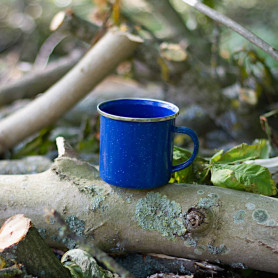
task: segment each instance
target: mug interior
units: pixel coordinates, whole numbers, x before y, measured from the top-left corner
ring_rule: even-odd
[[[146,99],[118,99],[104,102],[99,105],[98,108],[99,113],[105,116],[112,118],[118,118],[123,120],[128,119],[155,119],[172,118],[176,117],[179,111],[178,107],[168,102],[156,100]]]

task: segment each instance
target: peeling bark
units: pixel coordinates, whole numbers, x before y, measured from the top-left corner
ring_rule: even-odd
[[[59,225],[55,223],[47,225],[43,216],[45,207],[52,207],[60,213],[73,231],[81,236],[89,243],[93,241],[103,250],[107,252],[122,253],[129,252],[158,253],[178,257],[241,265],[251,268],[271,272],[278,273],[277,257],[278,253],[278,203],[277,199],[249,193],[211,186],[186,184],[170,184],[151,190],[132,190],[111,186],[100,179],[97,170],[89,164],[69,154],[68,147],[62,148],[64,140],[60,139],[60,155],[48,171],[34,175],[0,176],[0,224],[10,216],[19,213],[25,213],[46,237],[49,243],[55,246],[67,245],[72,248],[77,243],[73,241],[63,242],[58,233]]]

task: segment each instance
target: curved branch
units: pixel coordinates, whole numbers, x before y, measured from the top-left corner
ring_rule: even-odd
[[[211,18],[217,22],[222,24],[226,26],[236,32],[255,45],[260,48],[272,57],[277,61],[278,61],[278,51],[273,47],[253,33],[242,26],[233,20],[226,16],[197,1],[198,0],[181,0],[185,3],[193,7],[200,12]]]

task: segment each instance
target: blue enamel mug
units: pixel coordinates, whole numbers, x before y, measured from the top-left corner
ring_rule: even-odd
[[[147,189],[161,186],[168,183],[172,173],[183,169],[189,166],[195,158],[198,152],[199,145],[198,138],[194,131],[186,127],[175,127],[175,119],[179,113],[179,108],[174,104],[164,101],[149,99],[129,98],[111,100],[100,103],[97,108],[100,115],[100,144],[99,173],[101,178],[109,184],[121,187],[137,189]],[[192,138],[194,145],[194,150],[192,156],[186,161],[178,165],[172,166],[173,142],[175,133],[183,133],[188,135]]]

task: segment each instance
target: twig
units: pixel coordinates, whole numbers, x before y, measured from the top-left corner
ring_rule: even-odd
[[[66,33],[78,38],[90,44],[91,44],[92,41],[94,37],[100,30],[100,28],[96,25],[91,22],[85,20],[78,16],[71,10],[66,10],[68,11],[62,11],[55,15],[52,20],[50,24],[50,30],[53,31],[58,31],[61,33]]]
[[[45,67],[44,66],[54,47],[64,38],[69,35],[76,37],[85,42],[91,44],[94,38],[101,33],[103,36],[103,28],[100,28],[96,25],[79,17],[70,10],[62,11],[55,15],[51,22],[50,27],[51,31],[57,31],[47,39],[37,56],[34,66],[36,69],[22,77],[20,80],[17,80],[6,85],[1,86],[0,91],[0,106],[9,104],[18,99],[23,98],[31,98],[46,90],[63,76],[70,69],[78,62],[84,53],[80,51],[75,51],[70,55],[65,58],[61,58],[58,62],[53,62]]]
[[[213,36],[211,50],[211,63],[212,73],[212,77],[216,78],[218,77],[217,70],[217,66],[219,61],[218,61],[219,56],[219,52],[220,34],[219,25],[216,25],[213,31]]]
[[[46,66],[49,60],[50,56],[58,44],[65,38],[66,38],[66,34],[61,34],[57,32],[50,35],[43,44],[40,49],[38,54],[37,55],[34,63],[33,66],[36,69],[45,69]]]
[[[244,27],[228,17],[203,4],[196,0],[182,0],[183,2],[187,4],[216,21],[226,26],[239,34],[255,45],[260,48],[271,56],[277,61],[278,61],[278,51],[273,47],[253,33],[245,28]]]
[[[72,239],[76,241],[81,248],[89,253],[94,257],[95,257],[97,261],[101,263],[109,269],[109,270],[118,274],[123,278],[133,278],[133,275],[130,273],[104,252],[95,246],[93,242],[88,243],[81,237],[77,235],[71,231],[61,215],[55,210],[53,209],[47,209],[46,212],[47,216],[46,214],[47,219],[49,219],[49,217],[54,217],[57,222],[61,225],[61,230],[63,231],[63,235],[64,237]]]

